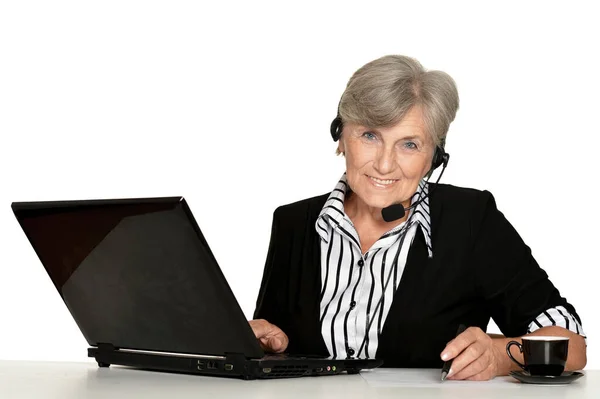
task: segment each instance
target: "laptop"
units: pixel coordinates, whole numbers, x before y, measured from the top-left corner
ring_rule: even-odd
[[[184,198],[180,197],[12,203],[13,212],[56,288],[89,345],[88,356],[94,358],[100,367],[120,365],[150,370],[176,372],[247,379],[334,375],[342,373],[357,373],[362,369],[372,369],[381,365],[383,361],[374,359],[330,359],[302,354],[267,355],[261,348]]]

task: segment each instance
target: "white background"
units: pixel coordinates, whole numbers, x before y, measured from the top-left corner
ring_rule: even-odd
[[[598,227],[600,220],[596,199],[600,78],[598,13],[591,2],[399,2],[276,2],[120,1],[92,2],[71,1],[2,2],[0,6],[0,172],[0,359],[86,360],[86,343],[10,211],[11,201],[185,195],[246,315],[252,315],[268,244],[272,212],[279,205],[331,191],[344,169],[343,158],[338,158],[327,130],[349,76],[365,63],[388,53],[414,56],[428,68],[444,70],[457,80],[462,105],[448,135],[447,150],[453,156],[443,182],[492,191],[501,209],[531,247],[536,258],[565,297],[578,308],[588,337],[588,368],[600,367],[597,269]]]

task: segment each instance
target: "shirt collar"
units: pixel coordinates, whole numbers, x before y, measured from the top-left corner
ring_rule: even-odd
[[[323,207],[317,219],[315,228],[323,240],[328,241],[328,237],[329,229],[347,224],[352,226],[352,222],[345,213],[344,208],[344,200],[348,191],[349,187],[347,182],[346,173],[344,173],[330,194]],[[428,183],[422,180],[419,184],[416,191],[411,198],[411,205],[420,199],[422,199],[415,208],[410,209],[408,220],[418,223],[422,231],[428,251],[429,258],[433,256],[431,238],[431,225],[428,193],[429,189]],[[382,238],[394,235],[393,233],[399,229],[404,224],[401,224],[383,235]]]

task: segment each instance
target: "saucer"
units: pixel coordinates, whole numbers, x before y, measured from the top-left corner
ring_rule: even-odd
[[[558,376],[533,376],[526,372],[522,371],[511,371],[509,375],[524,383],[537,384],[568,384],[578,379],[585,375],[580,372],[564,372]]]

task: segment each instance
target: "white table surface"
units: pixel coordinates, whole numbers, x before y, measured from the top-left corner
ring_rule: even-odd
[[[583,371],[586,375],[571,384],[563,386],[547,386],[522,384],[510,377],[498,377],[492,381],[482,382],[438,381],[439,370],[382,369],[364,372],[359,375],[345,375],[273,380],[261,380],[247,381],[232,379],[146,371],[117,366],[101,370],[93,363],[0,361],[0,399],[41,398],[49,399],[92,398],[142,398],[146,399],[163,398],[277,398],[417,398],[503,398],[600,398],[600,371]]]

